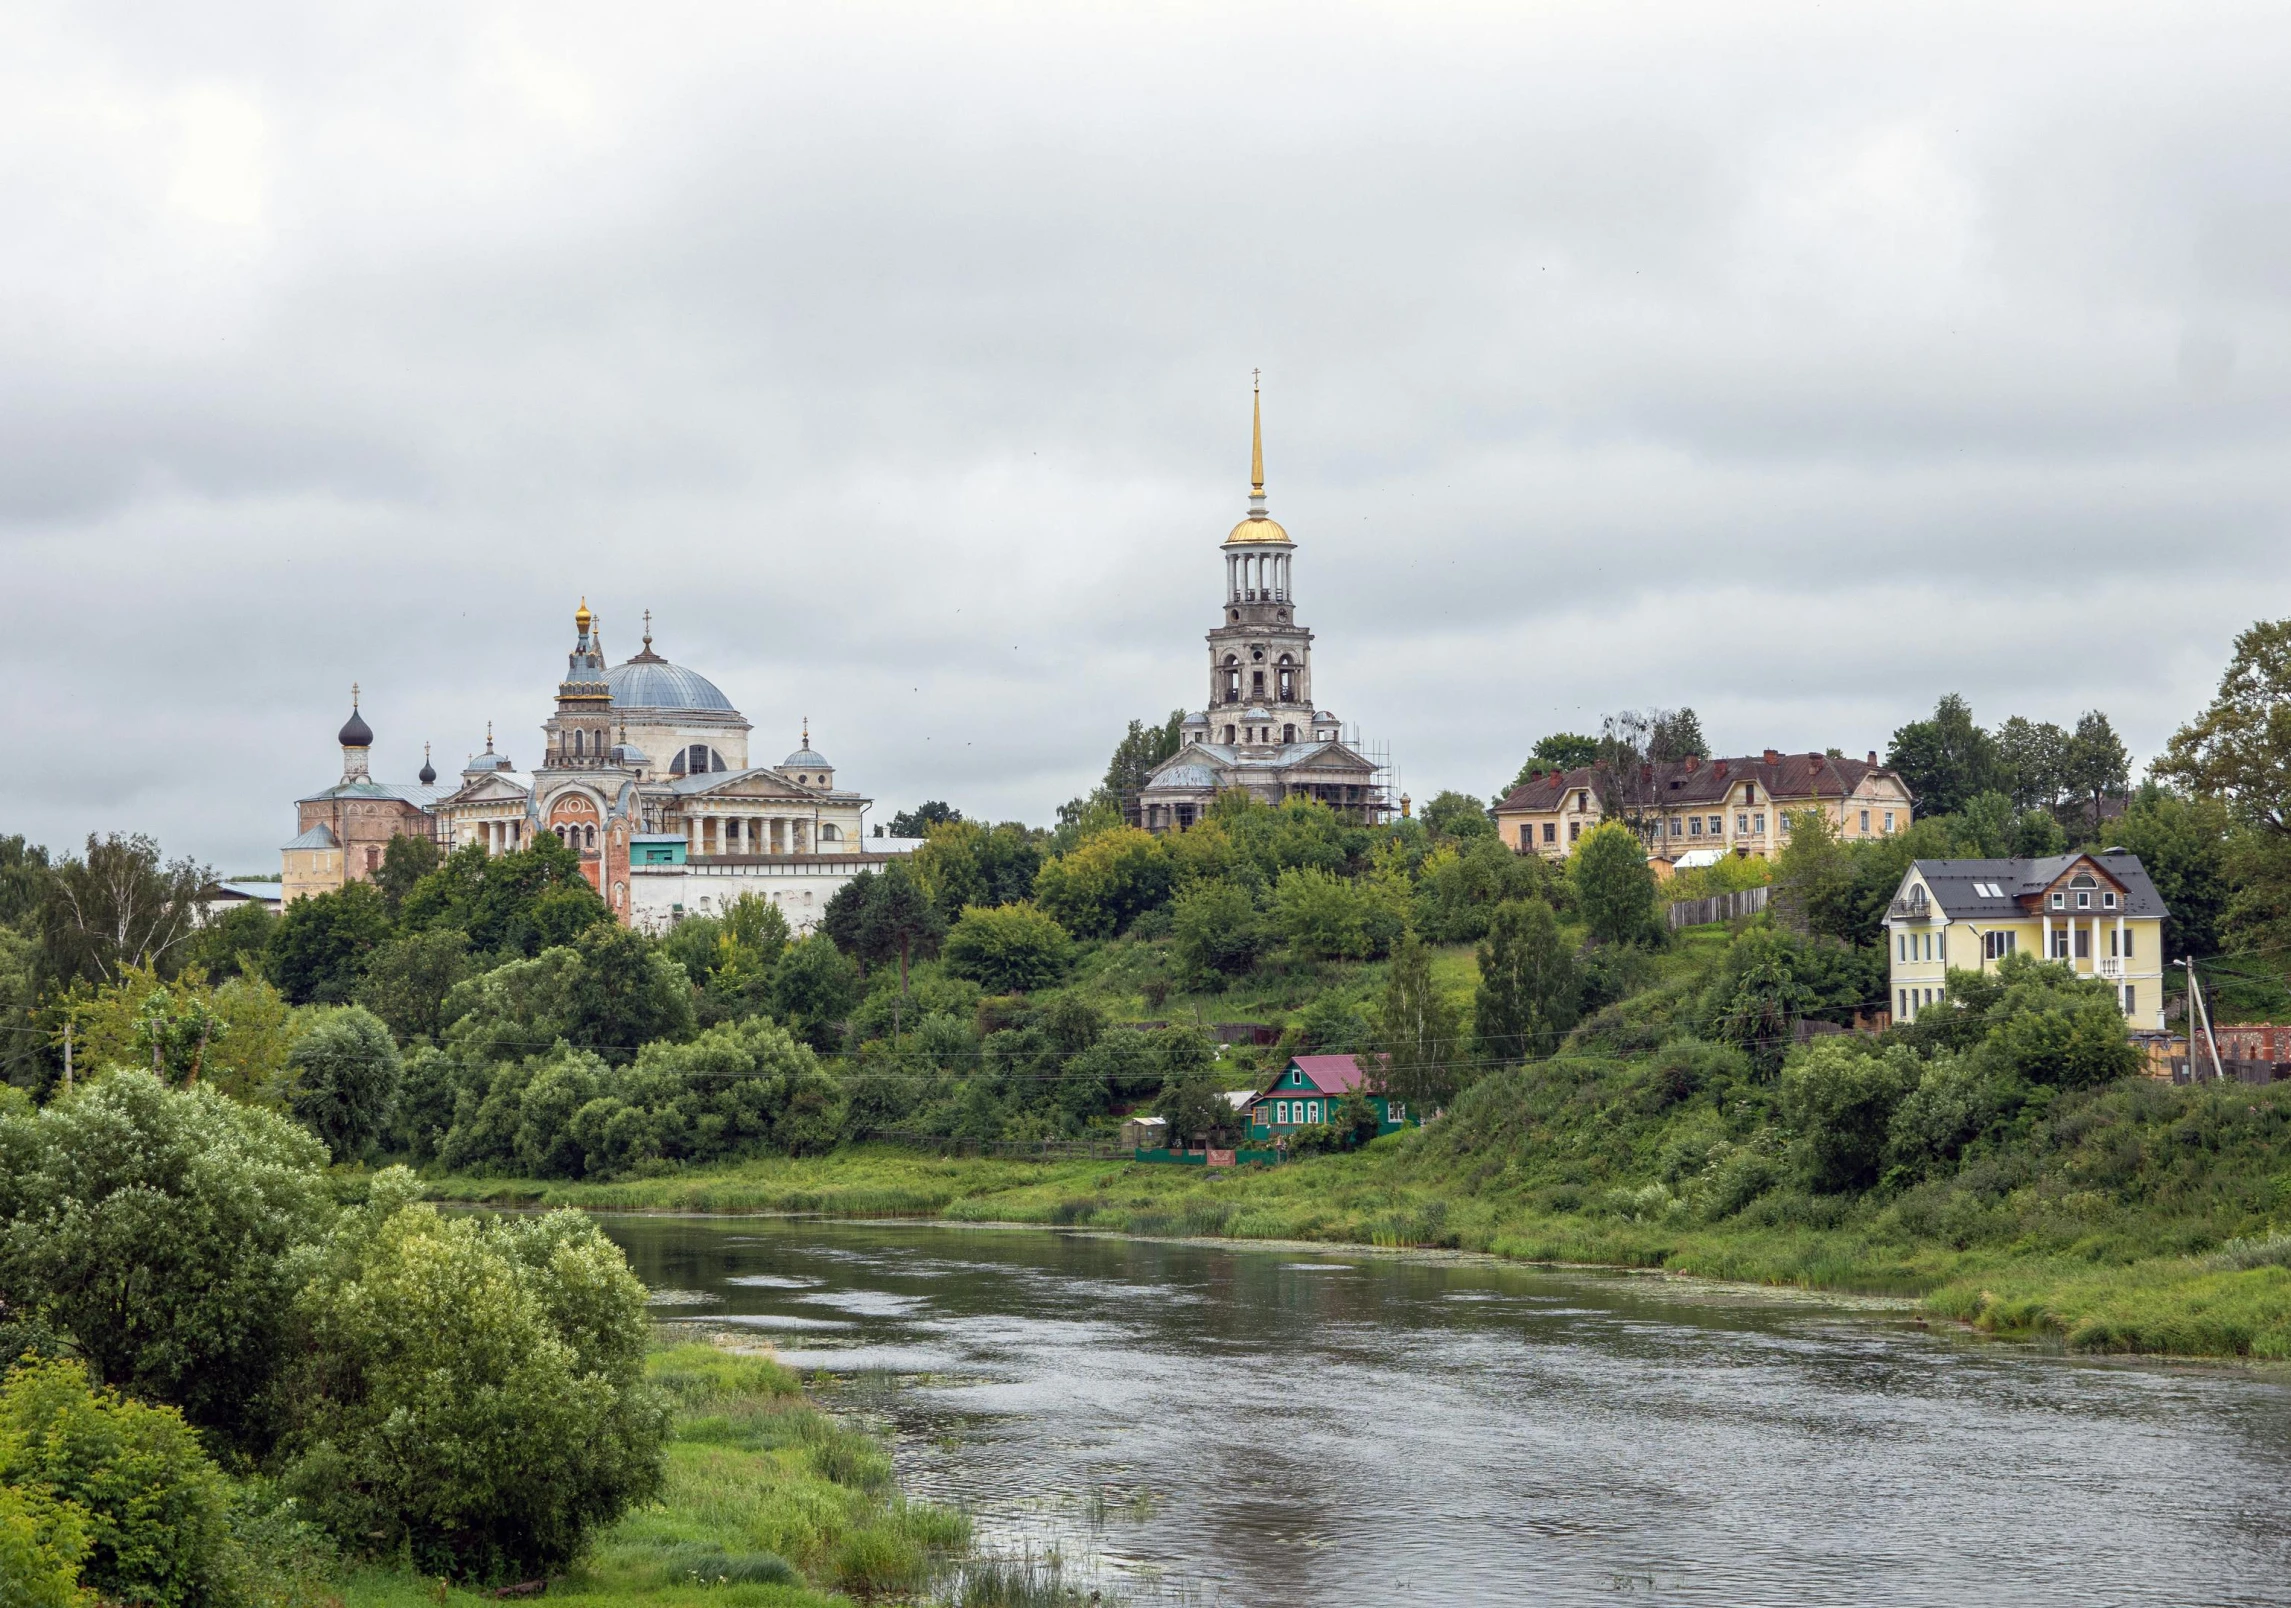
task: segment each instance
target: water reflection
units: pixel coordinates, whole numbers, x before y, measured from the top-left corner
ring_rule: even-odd
[[[1478,1262],[1142,1242],[1073,1233],[626,1216],[604,1220],[648,1285],[674,1293],[662,1319],[756,1331],[793,1365],[856,1381],[894,1429],[905,1488],[969,1507],[994,1541],[1091,1556],[1123,1592],[1279,1608],[1337,1603],[1706,1602],[2280,1603],[2291,1600],[2291,1390],[2264,1377],[2072,1361],[1919,1330],[1899,1312],[1614,1275],[1556,1274]]]

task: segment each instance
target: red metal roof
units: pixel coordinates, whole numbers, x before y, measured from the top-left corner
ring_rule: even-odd
[[[1758,783],[1766,794],[1780,802],[1849,796],[1873,773],[1886,769],[1867,761],[1820,754],[1775,754],[1771,762],[1761,755],[1654,764],[1642,789],[1646,808],[1704,805],[1720,802],[1734,785],[1746,780]],[[1497,805],[1498,810],[1546,813],[1559,809],[1569,793],[1580,788],[1598,792],[1599,771],[1589,767],[1546,774],[1514,789]]]
[[[1315,1090],[1328,1094],[1341,1095],[1362,1086],[1365,1075],[1355,1054],[1309,1055],[1293,1057],[1289,1064],[1305,1075]]]

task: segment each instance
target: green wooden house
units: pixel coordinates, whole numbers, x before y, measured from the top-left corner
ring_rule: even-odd
[[[1290,1059],[1282,1071],[1247,1103],[1248,1133],[1253,1142],[1269,1142],[1302,1127],[1332,1121],[1341,1102],[1369,1081],[1356,1055],[1302,1055]],[[1405,1104],[1371,1087],[1367,1094],[1379,1114],[1379,1137],[1421,1121]]]

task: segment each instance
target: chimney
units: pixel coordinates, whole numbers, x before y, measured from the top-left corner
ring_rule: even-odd
[[[1714,776],[1719,779],[1724,779],[1728,773],[1728,761],[1724,759],[1715,761],[1714,770]]]
[[[1763,750],[1763,763],[1769,767],[1776,766],[1779,762],[1779,756],[1777,751],[1770,747]]]
[[[1686,771],[1691,774],[1698,770],[1701,756],[1689,753],[1684,760],[1684,766]]]
[[[1867,752],[1866,761],[1872,767],[1876,766],[1878,762],[1878,756],[1876,751],[1872,750]]]

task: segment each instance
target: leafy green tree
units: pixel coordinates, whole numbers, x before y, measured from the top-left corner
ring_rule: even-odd
[[[2007,794],[1991,790],[1983,792],[1967,800],[1956,818],[1956,831],[1963,849],[1970,857],[2001,858],[2012,856],[2018,835],[2018,814]]]
[[[1654,940],[1660,932],[1656,910],[1656,883],[1639,836],[1618,822],[1604,822],[1579,842],[1568,866],[1576,907],[1594,939],[1602,943],[1639,943]]]
[[[2017,811],[2055,810],[2064,791],[2068,761],[2069,735],[2056,724],[2032,722],[2018,715],[2005,720],[1996,732],[1997,756],[2001,774],[1998,783]]]
[[[30,843],[22,834],[0,835],[0,927],[35,928],[47,897],[47,884],[52,871],[48,849]]]
[[[834,1049],[840,1041],[840,1028],[860,998],[860,978],[856,966],[825,935],[815,933],[792,944],[781,958],[772,976],[773,1007],[791,1032],[818,1050]]]
[[[2179,783],[2192,794],[2220,799],[2238,821],[2279,836],[2291,837],[2291,619],[2257,623],[2236,637],[2233,656],[2211,705],[2174,735],[2152,770],[2158,781]]]
[[[176,1091],[141,1071],[112,1073],[36,1113],[0,1113],[0,1284],[11,1304],[68,1335],[97,1378],[142,1398],[181,1406],[193,1422],[241,1445],[260,1446],[264,1429],[257,1413],[283,1353],[296,1250],[316,1237],[323,1220],[322,1144],[284,1119],[202,1087]]]
[[[1757,1067],[1769,1073],[1780,1066],[1793,1041],[1798,1024],[1821,1004],[1821,994],[1793,963],[1798,953],[1780,933],[1753,929],[1742,934],[1730,947],[1726,965],[1711,985],[1706,1009],[1707,1037],[1739,1047]]]
[[[1222,987],[1227,980],[1252,971],[1265,944],[1263,918],[1248,888],[1228,881],[1198,883],[1180,894],[1172,905],[1172,953],[1189,987]]]
[[[434,838],[394,833],[388,843],[373,880],[393,912],[400,908],[405,897],[423,878],[438,869],[443,857]]]
[[[300,1034],[286,1060],[293,1079],[290,1105],[295,1118],[319,1137],[337,1160],[355,1159],[380,1140],[389,1128],[402,1075],[402,1062],[387,1027],[374,1014],[357,1005],[330,1011]]]
[[[198,968],[209,980],[219,983],[236,976],[263,976],[264,960],[278,918],[260,902],[248,900],[229,909],[192,933],[182,950],[184,969]]]
[[[1306,866],[1284,871],[1274,889],[1271,923],[1294,955],[1307,960],[1370,960],[1389,953],[1405,928],[1405,911],[1387,888],[1367,880],[1355,880]]]
[[[464,845],[411,888],[400,907],[400,920],[407,931],[454,925],[468,933],[472,951],[481,955],[514,954],[531,957],[550,947],[566,944],[612,913],[584,876],[578,854],[550,832],[540,832],[525,847],[505,854],[489,854],[482,844]]]
[[[292,1004],[340,1004],[352,999],[370,955],[392,936],[389,912],[380,891],[366,882],[349,882],[341,889],[297,899],[287,906],[272,932],[264,971]]]
[[[445,1024],[444,1004],[451,991],[479,969],[469,950],[468,935],[456,927],[438,927],[380,944],[367,956],[363,975],[354,992],[355,1000],[380,1018],[402,1043],[441,1039]]]
[[[1378,1046],[1383,1061],[1381,1087],[1424,1111],[1441,1108],[1462,1084],[1462,1014],[1437,988],[1432,977],[1430,951],[1412,932],[1404,933],[1391,958],[1384,994],[1377,1014]]]
[[[1158,726],[1149,727],[1137,719],[1131,720],[1124,736],[1111,757],[1102,788],[1115,801],[1127,820],[1136,825],[1139,816],[1137,798],[1152,770],[1176,754],[1181,743],[1184,710],[1175,710]]]
[[[1599,759],[1599,739],[1587,735],[1561,732],[1549,735],[1539,740],[1504,795],[1499,795],[1496,801],[1541,776],[1589,767]]]
[[[903,838],[926,838],[935,827],[959,823],[964,819],[960,811],[943,801],[931,799],[912,809],[895,813],[889,824],[889,836]]]
[[[2232,823],[2225,807],[2217,798],[2179,798],[2150,782],[2135,794],[2122,818],[2110,826],[2109,839],[2138,856],[2168,910],[2163,929],[2164,958],[2217,954],[2229,899],[2228,860]]]
[[[868,960],[864,929],[866,913],[877,878],[876,871],[860,871],[834,893],[822,909],[816,930],[864,970]]]
[[[1176,866],[1168,848],[1159,838],[1141,829],[1124,826],[1098,833],[1067,853],[1044,862],[1036,878],[1035,901],[1069,932],[1084,938],[1113,936],[1126,930],[1140,915],[1166,904],[1175,890]]]
[[[1694,710],[1689,706],[1674,710],[1658,712],[1653,720],[1646,749],[1646,758],[1656,764],[1681,761],[1691,756],[1708,755],[1709,748]]]
[[[1215,1141],[1233,1131],[1237,1121],[1236,1114],[1206,1067],[1171,1073],[1154,1102],[1154,1113],[1167,1121],[1169,1138],[1174,1149],[1195,1140]]]
[[[1887,762],[1909,788],[1920,812],[1929,815],[1954,814],[1977,793],[1998,789],[2003,777],[1996,741],[1976,724],[1963,696],[1953,693],[1941,697],[1931,718],[1906,724],[1894,732]]]
[[[80,1579],[104,1601],[163,1608],[235,1608],[237,1594],[225,1479],[179,1411],[125,1399],[112,1390],[91,1387],[83,1362],[52,1360],[18,1365],[0,1386],[0,1487],[32,1492],[80,1517],[87,1548]],[[0,1603],[9,1601],[10,1582],[0,1581]]]
[[[958,821],[933,828],[925,845],[912,856],[913,871],[940,913],[951,924],[969,906],[993,907],[1031,899],[1043,856],[1033,834],[1020,824],[1007,822],[989,828],[979,823]]]
[[[1839,1193],[1866,1189],[1878,1181],[1887,1158],[1890,1128],[1897,1108],[1919,1084],[1923,1068],[1914,1053],[1901,1045],[1880,1050],[1849,1034],[1815,1040],[1782,1071],[1781,1106],[1785,1118],[1797,1133],[1809,1185],[1820,1192]]]
[[[1032,904],[1022,903],[991,909],[967,908],[948,934],[943,946],[944,963],[952,975],[974,981],[994,993],[1024,991],[1052,986],[1063,978],[1073,962],[1073,942],[1059,921]]]
[[[2097,836],[2101,830],[2104,806],[2109,798],[2123,796],[2129,788],[2129,755],[2104,712],[2085,711],[2068,742],[2062,779],[2076,798],[2088,832]]]
[[[405,1556],[420,1572],[482,1582],[526,1579],[564,1568],[599,1530],[660,1490],[669,1413],[664,1398],[644,1381],[645,1290],[594,1224],[570,1211],[535,1219],[445,1218],[417,1200],[419,1186],[400,1168],[376,1176],[368,1205],[345,1211],[297,1305],[300,1358],[288,1397],[294,1408],[285,1486],[348,1547],[374,1556]]]
[[[64,859],[43,878],[42,937],[46,973],[57,980],[111,984],[131,969],[149,969],[171,978],[181,963],[181,952],[196,928],[200,892],[215,880],[211,869],[182,858],[162,863],[159,845],[146,835],[88,835],[83,857]]]
[[[35,1489],[0,1484],[0,1608],[88,1608],[94,1597],[79,1586],[82,1563],[89,1549],[87,1515],[75,1504],[59,1503]]]
[[[1423,816],[1425,826],[1436,834],[1457,840],[1494,836],[1496,827],[1487,810],[1472,796],[1448,789],[1437,795],[1424,807]]]
[[[1459,849],[1444,844],[1431,852],[1417,868],[1411,915],[1418,932],[1432,943],[1467,943],[1485,936],[1495,908],[1508,900],[1563,896],[1566,888],[1540,855],[1515,853],[1491,835],[1466,841]]]
[[[1474,1030],[1479,1054],[1490,1061],[1512,1061],[1550,1055],[1576,1019],[1583,986],[1572,949],[1565,943],[1549,905],[1541,900],[1507,902],[1496,909],[1486,938],[1477,951],[1479,981],[1474,1002]]]
[[[901,999],[909,997],[908,978],[910,959],[934,954],[946,930],[946,923],[906,865],[894,860],[875,878],[860,915],[858,942],[867,959],[878,961],[899,960]]]
[[[688,1038],[694,1027],[691,985],[682,968],[643,936],[607,919],[584,931],[573,946],[581,961],[566,993],[568,1040],[616,1064],[632,1060],[640,1046],[656,1040]]]

